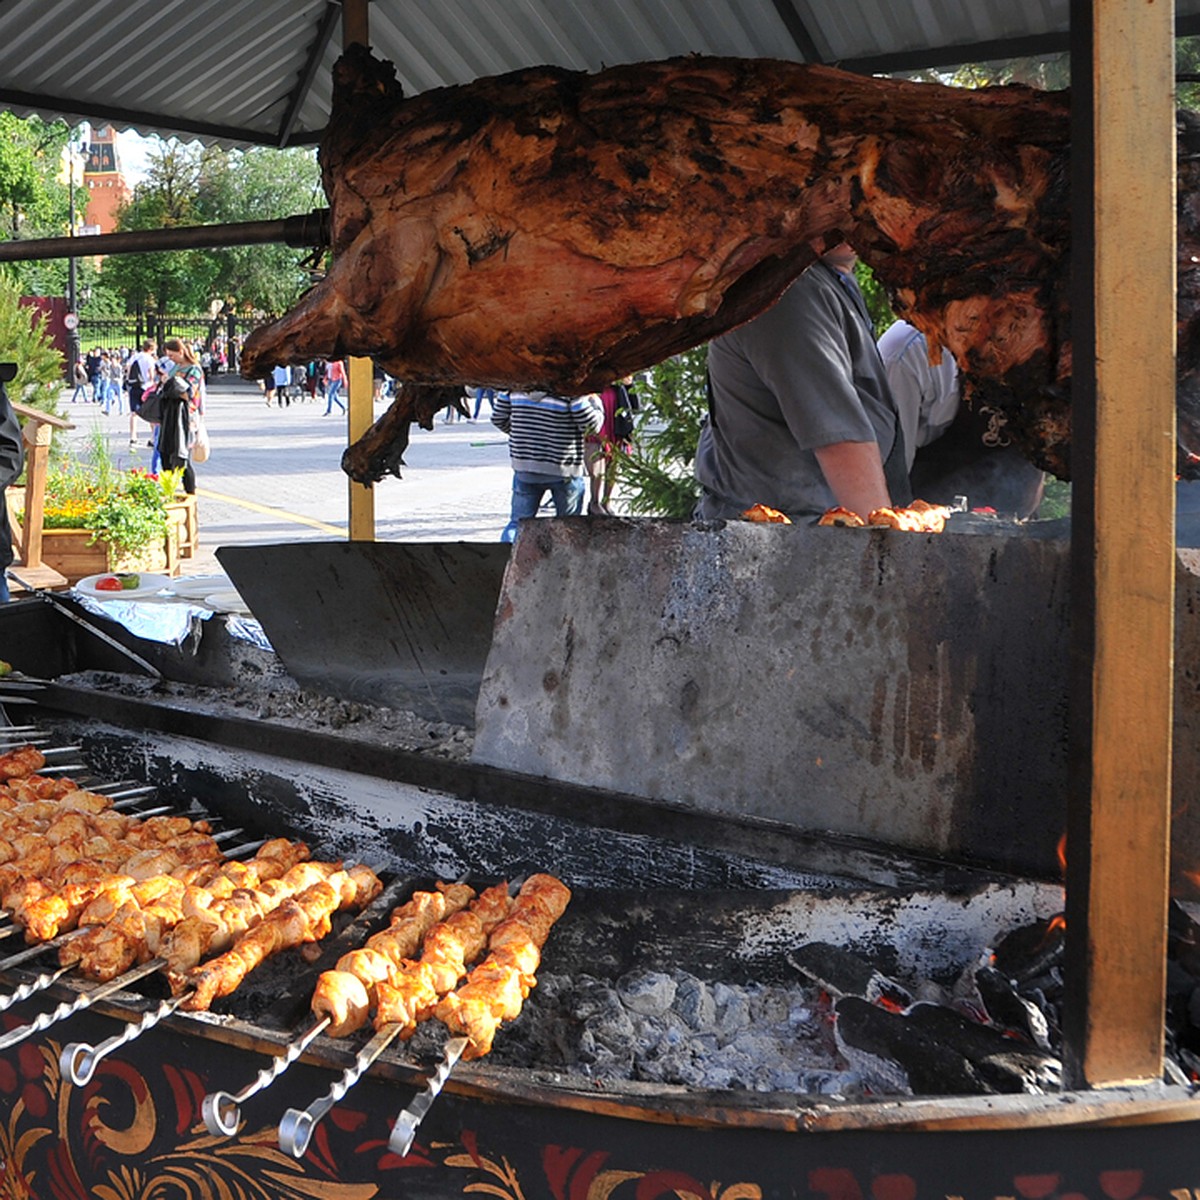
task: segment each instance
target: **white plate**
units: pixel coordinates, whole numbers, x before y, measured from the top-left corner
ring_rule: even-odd
[[[209,595],[230,589],[230,582],[227,576],[220,574],[213,574],[178,578],[170,581],[169,592],[179,598],[201,600]]]
[[[233,589],[227,589],[205,596],[202,602],[215,612],[222,613],[244,615],[251,615],[251,611],[239,593]]]
[[[97,590],[95,582],[118,572],[106,572],[102,574],[91,575],[80,580],[73,587],[87,595],[100,600],[124,600],[143,599],[159,592],[171,582],[170,576],[140,572],[140,582],[137,588],[118,591]]]

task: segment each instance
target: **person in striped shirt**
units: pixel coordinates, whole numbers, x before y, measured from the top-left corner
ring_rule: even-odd
[[[503,542],[513,542],[520,519],[535,517],[547,490],[551,495],[557,516],[580,516],[586,491],[584,451],[584,437],[601,429],[604,415],[596,397],[591,395],[568,398],[540,391],[496,394],[491,421],[509,436],[510,461],[514,472],[510,521],[500,536]]]

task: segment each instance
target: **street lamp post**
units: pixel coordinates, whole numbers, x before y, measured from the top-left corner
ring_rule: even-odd
[[[68,260],[68,293],[67,297],[68,313],[72,319],[68,323],[68,349],[67,382],[73,385],[75,366],[80,356],[77,303],[77,261],[73,253]],[[69,228],[69,237],[74,238],[76,230],[75,201],[74,191],[75,185],[75,157],[74,134],[68,145]]]

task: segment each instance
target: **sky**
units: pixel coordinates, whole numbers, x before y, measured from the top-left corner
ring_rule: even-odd
[[[117,133],[117,152],[124,177],[131,188],[144,178],[148,165],[148,155],[158,139],[144,138],[132,131],[125,131]]]

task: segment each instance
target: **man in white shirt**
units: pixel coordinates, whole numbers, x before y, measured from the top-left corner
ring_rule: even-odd
[[[144,393],[157,384],[157,365],[153,356],[154,344],[153,340],[147,339],[142,342],[140,349],[131,356],[126,365],[125,372],[129,393],[129,417],[130,447],[135,447],[139,444],[136,435],[136,415],[141,407]]]
[[[953,504],[958,496],[966,496],[969,508],[992,510],[1026,519],[1035,515],[1044,492],[1044,475],[1012,446],[999,413],[987,407],[975,410],[961,404],[961,388],[954,356],[944,347],[939,365],[930,364],[926,339],[920,331],[903,321],[896,321],[879,339],[878,346],[903,430],[913,495],[932,503]]]

